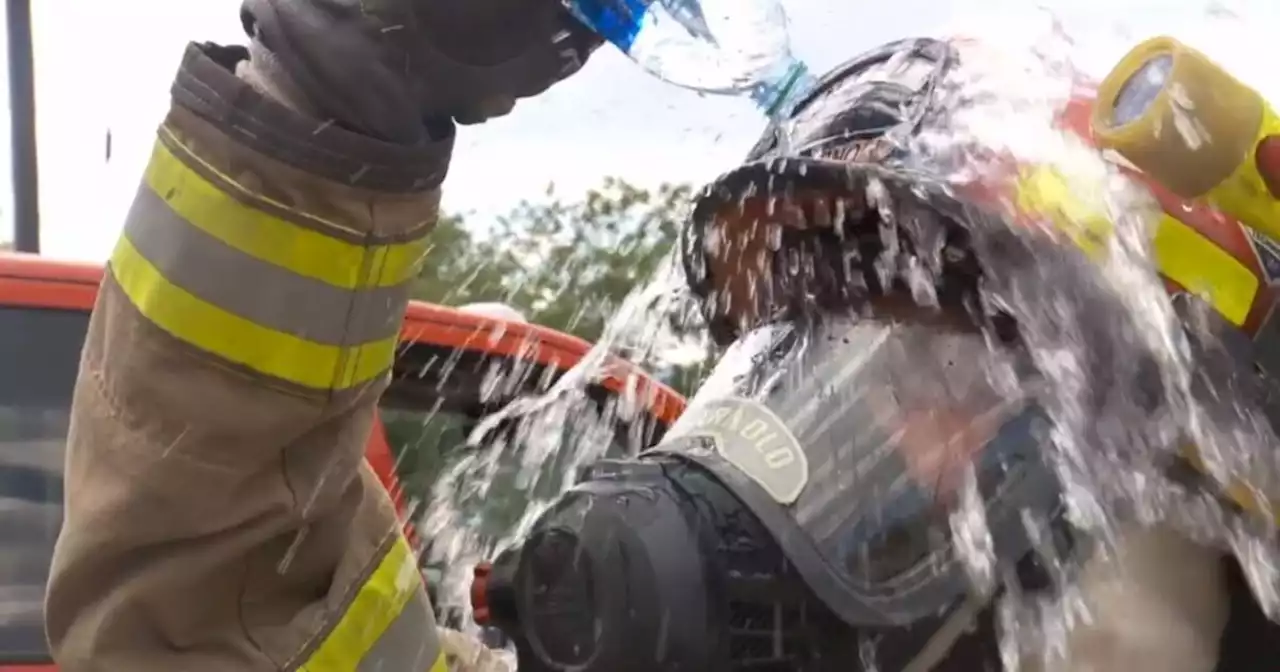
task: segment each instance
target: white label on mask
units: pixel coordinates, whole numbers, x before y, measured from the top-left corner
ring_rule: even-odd
[[[752,400],[739,398],[720,398],[701,403],[687,410],[670,432],[667,440],[677,437],[705,437],[713,442],[718,453],[727,461],[753,480],[777,502],[786,505],[794,503],[807,485],[809,471],[806,456],[801,445],[780,418],[764,405]]]

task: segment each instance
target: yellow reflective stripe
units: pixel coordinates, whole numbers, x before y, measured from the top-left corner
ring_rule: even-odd
[[[398,538],[363,586],[334,629],[300,668],[300,672],[355,672],[364,657],[399,616],[411,599],[424,590],[420,573],[411,550],[404,538]],[[443,663],[442,657],[437,656],[432,672]],[[423,633],[423,637],[436,636],[432,633]]]
[[[1274,520],[1276,525],[1280,527],[1280,511],[1276,511],[1269,496],[1247,482],[1232,475],[1230,482],[1226,484],[1225,489],[1221,494],[1247,512],[1254,514],[1259,514]],[[1190,465],[1202,474],[1209,476],[1210,472],[1202,457],[1198,448],[1193,445],[1184,445],[1180,452]]]
[[[1233,172],[1220,183],[1208,191],[1202,198],[1217,208],[1236,218],[1246,225],[1274,240],[1280,241],[1280,202],[1271,193],[1258,167],[1257,150],[1262,141],[1269,136],[1280,135],[1280,117],[1264,102],[1262,120],[1248,154],[1243,157]]]
[[[1176,218],[1166,214],[1160,220],[1153,243],[1153,251],[1158,267],[1165,276],[1181,285],[1189,292],[1205,299],[1226,319],[1236,326],[1242,325],[1249,313],[1260,284],[1256,276],[1236,258]]]
[[[1242,325],[1247,317],[1259,287],[1257,277],[1237,259],[1181,221],[1165,212],[1159,221],[1153,241],[1153,253],[1160,272],[1192,293],[1206,299],[1226,319],[1237,326]],[[1045,215],[1057,229],[1094,258],[1104,249],[1111,232],[1112,225],[1101,204],[1100,192],[1088,193],[1091,186],[1087,180],[1069,180],[1052,165],[1040,165],[1022,169],[1016,184],[1016,205],[1022,213]]]
[[[134,247],[170,282],[197,297],[262,326],[325,345],[342,346],[372,342],[393,336],[399,331],[411,288],[409,282],[397,286],[349,290],[306,277],[233,249],[180,217],[151,189],[143,185],[137,193],[123,233]]]
[[[1079,184],[1086,180],[1070,179],[1051,164],[1038,164],[1021,169],[1015,191],[1018,212],[1047,216],[1059,232],[1064,234],[1094,259],[1103,250],[1111,234],[1112,225],[1103,205],[1100,192],[1082,195],[1082,189],[1086,186],[1098,186]]]
[[[341,240],[307,228],[242,203],[223,190],[230,189],[284,211],[294,213],[298,218],[314,220],[321,226],[344,231],[354,237],[361,234],[273,200],[260,193],[248,189],[185,148],[171,132],[162,127],[160,132],[163,139],[156,143],[144,180],[182,218],[240,252],[285,268],[297,274],[348,289],[398,285],[416,276],[427,245],[423,240],[401,243],[368,246]],[[202,169],[217,176],[222,185],[215,185],[191,168],[170,150],[166,142],[183,149],[184,158],[200,163]]]
[[[126,236],[121,236],[110,261],[110,272],[131,302],[145,317],[178,339],[255,371],[313,389],[344,389],[371,380],[390,368],[394,358],[397,336],[352,347],[323,345],[259,325],[203,300],[168,281],[130,242]]]

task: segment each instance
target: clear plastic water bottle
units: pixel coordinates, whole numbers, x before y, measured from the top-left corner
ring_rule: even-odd
[[[563,0],[574,15],[656,77],[680,86],[712,94],[747,95],[770,117],[785,116],[796,99],[816,83],[807,66],[791,54],[786,15],[779,0]]]

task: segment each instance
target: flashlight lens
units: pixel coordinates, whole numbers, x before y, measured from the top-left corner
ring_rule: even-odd
[[[1122,126],[1132,122],[1142,116],[1149,108],[1166,85],[1173,68],[1173,56],[1166,54],[1155,57],[1146,63],[1123,84],[1116,99],[1111,121],[1114,126]]]

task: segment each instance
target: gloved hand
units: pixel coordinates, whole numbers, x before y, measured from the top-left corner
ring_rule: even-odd
[[[434,137],[449,131],[451,122],[471,124],[508,113],[519,98],[534,96],[580,69],[601,40],[569,15],[558,0],[244,0],[241,19],[253,42],[250,49],[258,77],[269,80],[315,113],[364,134],[397,143],[414,143],[428,127]]]

